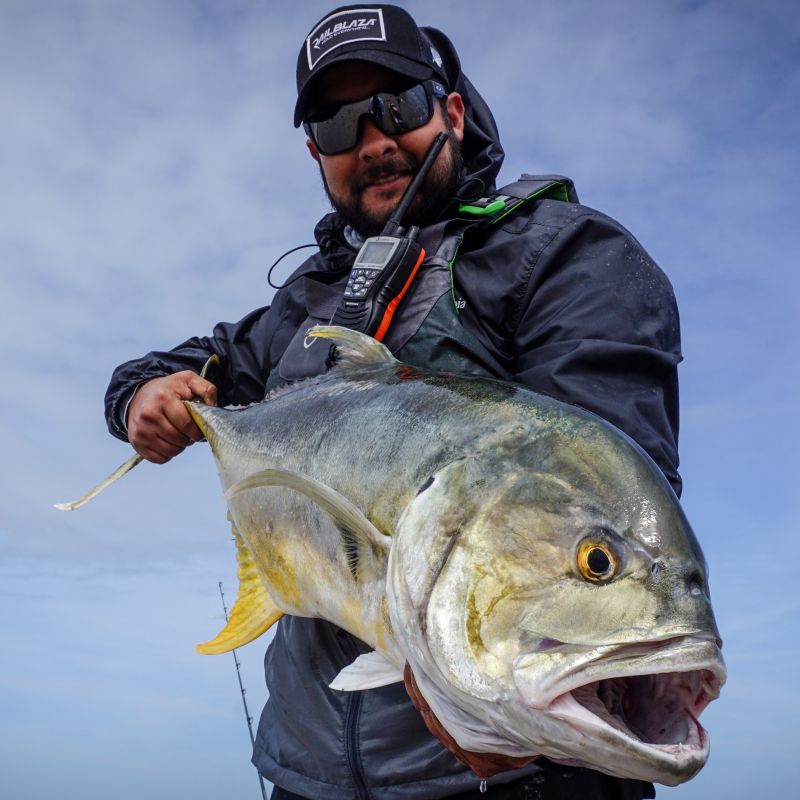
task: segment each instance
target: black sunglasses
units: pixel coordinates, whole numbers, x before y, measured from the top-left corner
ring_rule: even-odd
[[[387,135],[395,136],[414,130],[428,123],[433,115],[434,108],[433,99],[437,97],[446,97],[447,93],[443,85],[433,80],[428,80],[397,93],[379,92],[366,98],[315,114],[303,124],[305,131],[321,154],[329,156],[344,152],[352,148],[358,143],[362,120],[365,116]]]

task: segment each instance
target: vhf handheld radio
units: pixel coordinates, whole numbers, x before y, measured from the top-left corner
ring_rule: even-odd
[[[403,217],[447,139],[446,133],[439,133],[429,149],[417,173],[405,191],[398,205],[388,220],[381,234],[365,240],[355,259],[341,302],[329,324],[344,326],[372,336],[381,342],[388,330],[397,307],[405,295],[425,257],[425,250],[415,241],[420,229],[412,225],[407,233],[401,225]]]

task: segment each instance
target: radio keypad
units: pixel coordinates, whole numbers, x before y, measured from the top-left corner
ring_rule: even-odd
[[[347,285],[344,292],[344,296],[348,298],[363,299],[366,295],[380,271],[380,269],[359,268],[354,268],[351,272]]]

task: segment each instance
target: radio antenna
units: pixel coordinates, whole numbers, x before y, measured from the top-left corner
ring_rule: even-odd
[[[243,685],[240,668],[240,664],[235,648],[231,651],[233,656],[246,719],[251,744],[254,748],[255,744],[252,725],[253,719],[250,715],[246,699],[246,690]],[[228,621],[228,611],[226,606],[221,580],[218,583],[226,624]],[[259,772],[257,772],[259,779],[260,787],[263,800],[267,800],[267,796],[263,778]]]
[[[381,235],[402,235],[402,230],[401,224],[404,216],[410,204],[420,187],[448,138],[447,134],[440,132],[433,141],[417,173],[407,187],[397,206],[387,221]]]

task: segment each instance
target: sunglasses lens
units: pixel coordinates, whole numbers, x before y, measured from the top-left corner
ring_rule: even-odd
[[[359,122],[362,115],[368,112],[364,100],[359,102],[342,106],[331,118],[317,122],[310,123],[314,141],[322,154],[330,155],[345,151],[354,147],[358,139]]]
[[[425,87],[421,85],[417,85],[398,95],[388,95],[389,101],[385,105],[382,120],[378,123],[386,133],[394,135],[415,129],[427,123],[431,117],[431,107]]]
[[[366,116],[386,134],[397,135],[416,129],[427,123],[432,115],[432,106],[425,86],[420,84],[398,94],[382,92],[362,100],[342,106],[330,117],[323,120],[307,122],[305,128],[322,155],[333,155],[353,148],[358,142],[362,117]]]

